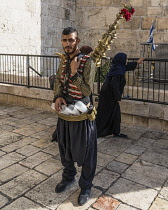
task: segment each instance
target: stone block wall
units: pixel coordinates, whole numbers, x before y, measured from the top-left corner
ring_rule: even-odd
[[[137,0],[139,1],[131,0],[122,0],[124,1],[116,0],[91,0],[93,1],[85,0],[77,0],[76,25],[80,33],[81,39],[83,44],[87,44],[94,48],[97,46],[97,40],[101,39],[101,35],[105,32],[108,27],[108,25],[113,23],[116,14],[120,11],[122,7],[122,3],[131,4],[135,8],[135,12],[130,21],[120,21],[119,25],[119,29],[117,31],[117,39],[115,39],[111,46],[111,51],[107,51],[106,56],[114,56],[118,52],[124,52],[130,57],[140,57],[142,53],[142,48],[140,43],[146,42],[149,36],[149,31],[153,20],[155,22],[155,26],[154,35],[155,43],[163,43],[168,42],[168,37],[167,33],[168,27],[168,0]]]
[[[74,25],[75,19],[75,0],[14,0],[10,1],[2,0],[0,2],[0,34],[1,38],[0,47],[0,53],[11,54],[43,54],[52,55],[56,52],[62,51],[62,47],[60,42],[61,36],[61,32],[63,28],[69,26]]]
[[[41,1],[39,0],[33,1],[35,0],[14,0],[10,1],[2,0],[0,2],[0,35],[1,39],[0,46],[0,53],[23,54],[40,54],[41,52],[41,16],[40,18],[41,10]]]
[[[123,123],[124,123],[136,126],[144,127],[156,130],[161,130],[168,131],[168,107],[167,105],[159,104],[155,104],[151,103],[128,100],[124,100],[121,102],[122,122]]]
[[[49,55],[53,55],[56,52],[62,52],[61,37],[61,35],[63,28],[76,25],[75,24],[75,13],[76,7],[75,0],[42,0],[41,7],[42,11],[41,12],[41,54]]]
[[[108,25],[113,23],[117,13],[121,10],[123,6],[121,3],[130,4],[135,8],[135,12],[130,21],[129,22],[121,21],[117,33],[117,39],[115,39],[111,47],[111,51],[107,51],[107,56],[112,56],[120,51],[127,53],[129,57],[139,57],[141,53],[141,47],[139,43],[146,42],[149,36],[149,31],[152,21],[155,21],[155,29],[154,34],[155,42],[163,43],[168,42],[168,37],[167,33],[168,25],[168,0],[122,0],[124,1],[116,0],[35,0],[13,0],[11,1],[1,0],[0,9],[0,34],[1,38],[0,49],[0,53],[42,54],[52,55],[56,52],[62,52],[62,47],[60,42],[62,29],[68,26],[75,26],[79,31],[79,35],[81,39],[81,46],[85,44],[89,45],[94,49],[97,45],[97,41],[101,38],[103,33],[108,29]]]

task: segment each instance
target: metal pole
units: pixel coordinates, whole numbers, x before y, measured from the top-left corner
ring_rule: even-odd
[[[27,85],[29,89],[30,86],[30,74],[29,61],[29,54],[28,56],[27,54],[26,59],[27,73]]]

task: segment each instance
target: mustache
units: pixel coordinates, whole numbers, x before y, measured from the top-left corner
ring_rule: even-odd
[[[72,49],[72,47],[68,46],[67,46],[63,49]]]

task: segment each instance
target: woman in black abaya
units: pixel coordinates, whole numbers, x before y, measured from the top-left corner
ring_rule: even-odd
[[[119,101],[121,101],[121,97],[123,93],[124,87],[126,83],[125,74],[126,71],[135,70],[137,64],[143,63],[144,58],[140,58],[137,62],[131,62],[127,63],[127,55],[124,53],[119,53],[114,56],[114,57],[112,61],[112,64],[101,89],[97,111],[96,123],[97,125],[97,131],[98,137],[102,137],[110,135],[117,137],[127,138],[127,135],[120,133],[121,114],[120,109]]]

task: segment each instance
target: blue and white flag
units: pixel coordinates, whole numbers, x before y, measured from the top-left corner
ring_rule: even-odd
[[[154,29],[153,22],[150,29],[150,34],[148,39],[147,42],[148,43],[153,43],[152,46],[152,50],[154,50],[154,52],[156,47],[154,43],[154,38],[153,33]]]

